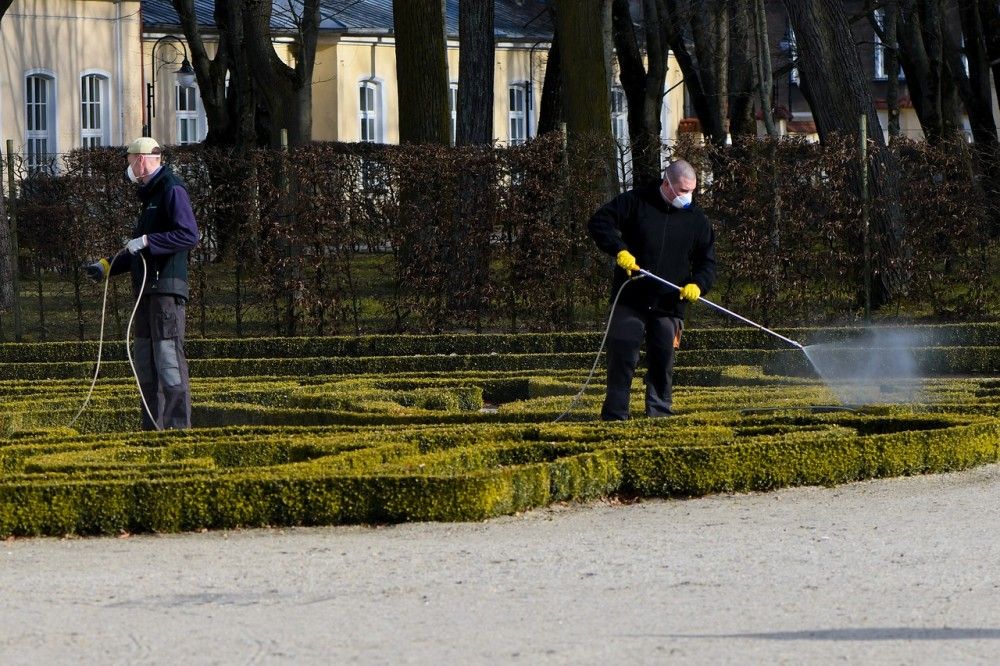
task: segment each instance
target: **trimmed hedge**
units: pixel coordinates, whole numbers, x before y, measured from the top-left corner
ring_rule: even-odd
[[[471,371],[569,370],[590,368],[596,349],[591,353],[399,356],[308,358],[195,359],[190,361],[191,375],[204,377],[313,376],[317,375],[382,374]],[[760,365],[768,374],[802,376],[816,374],[806,356],[798,350],[736,350],[680,351],[676,362],[681,366],[697,366]],[[919,348],[912,350],[922,372],[927,375],[972,374],[991,374],[1000,372],[1000,346],[992,347],[953,347]],[[47,379],[89,379],[93,373],[94,363],[59,362],[45,363],[0,363],[0,376],[16,380]],[[107,361],[101,365],[101,376],[114,378],[129,377],[131,372],[127,362]],[[861,360],[872,350],[840,348],[837,353],[846,359],[854,355]]]
[[[282,338],[188,339],[185,350],[189,359],[262,359],[461,355],[595,354],[603,332],[580,333],[401,335],[383,335]],[[971,324],[917,325],[908,327],[840,328],[782,328],[777,331],[806,345],[836,342],[850,342],[876,347],[879,341],[898,339],[913,347],[1000,347],[1000,323],[975,323]],[[683,350],[790,350],[788,344],[753,328],[746,327],[734,329],[694,329],[683,332]],[[97,354],[97,341],[86,342],[0,343],[0,363],[41,363],[64,362],[92,363]],[[124,345],[118,340],[106,341],[102,354],[107,361],[126,361]]]
[[[563,501],[576,501],[618,493],[664,496],[767,489],[796,484],[832,484],[856,479],[957,469],[1000,458],[1000,383],[996,345],[928,346],[915,350],[920,364],[939,376],[924,381],[920,404],[837,408],[835,395],[810,372],[804,353],[790,349],[685,347],[677,362],[674,418],[608,424],[595,421],[604,392],[602,372],[558,423],[587,376],[595,350],[570,351],[591,336],[447,336],[428,338],[354,340],[354,351],[380,352],[366,356],[296,357],[293,352],[348,348],[346,339],[292,339],[249,341],[202,341],[212,353],[252,348],[275,357],[192,359],[194,430],[162,433],[138,432],[140,407],[126,363],[109,360],[89,405],[73,430],[66,427],[79,408],[89,382],[92,361],[0,362],[0,535],[166,531],[247,525],[297,525],[415,520],[475,520]],[[439,349],[456,340],[478,353],[415,356],[387,355],[386,351]],[[934,331],[986,342],[996,327],[985,325]],[[870,353],[863,338],[841,348],[845,355]],[[642,408],[644,386],[637,375],[632,396],[634,411]],[[713,339],[747,343],[747,331],[727,331]]]
[[[26,458],[0,482],[0,535],[165,531],[269,525],[295,525],[416,520],[476,520],[541,506],[556,500],[579,500],[620,492],[667,497],[725,491],[765,490],[792,484],[831,484],[880,476],[954,470],[1000,459],[1000,421],[994,418],[982,423],[875,435],[806,432],[735,437],[696,443],[697,433],[676,444],[670,437],[643,444],[629,440],[635,425],[590,427],[604,436],[591,450],[545,442],[546,428],[525,427],[520,440],[495,441],[488,426],[477,445],[424,451],[411,433],[395,433],[390,442],[295,462],[291,445],[273,444],[264,455],[246,441],[235,456],[223,439],[210,440],[210,433],[198,444],[181,450],[192,457],[200,445],[212,455],[173,459],[169,436],[165,452],[77,451],[71,454],[42,454]],[[106,470],[118,464],[120,475],[89,478],[86,473],[96,469]],[[342,447],[352,436],[369,439],[360,433],[339,433],[331,438]],[[342,455],[354,459],[355,463],[333,463]],[[155,470],[149,460],[168,459]],[[668,436],[672,428],[653,428]],[[219,469],[221,458],[230,466]]]

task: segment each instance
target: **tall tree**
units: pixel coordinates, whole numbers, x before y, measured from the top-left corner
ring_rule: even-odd
[[[553,30],[552,41],[549,47],[543,83],[538,125],[538,135],[558,130],[561,122],[565,121],[562,97],[562,79],[559,40],[559,32],[554,11],[550,5],[550,13],[553,18]]]
[[[868,138],[873,160],[869,160],[870,193],[884,204],[873,211],[873,224],[876,249],[873,253],[872,305],[877,308],[887,303],[903,286],[904,277],[900,271],[903,233],[898,194],[898,170],[885,144],[870,87],[841,2],[837,0],[784,0],[797,42],[801,75],[809,87],[812,112],[822,141],[826,141],[831,134],[857,134],[860,116],[864,114],[867,120]]]
[[[279,145],[282,129],[287,129],[289,145],[299,145],[310,141],[312,129],[312,80],[320,19],[320,0],[289,0],[286,10],[296,26],[294,49],[295,66],[288,66],[275,50],[271,32],[272,0],[239,0],[245,4],[243,10],[245,43],[249,61],[254,63],[251,72],[258,92],[268,112],[270,140],[273,146]]]
[[[560,61],[562,68],[565,111],[571,159],[584,155],[573,148],[582,144],[607,145],[606,158],[600,168],[585,169],[587,182],[580,184],[592,191],[602,193],[605,200],[612,198],[617,191],[617,175],[613,152],[610,148],[613,144],[610,115],[609,64],[606,59],[604,42],[610,17],[610,0],[557,0],[556,16],[559,33]],[[582,164],[576,164],[576,173],[582,172]]]
[[[442,0],[409,0],[393,2],[396,65],[398,84],[400,143],[433,143],[448,145],[450,141],[447,63],[443,4]]]
[[[242,0],[216,0],[214,14],[219,40],[215,58],[209,58],[194,10],[194,0],[171,0],[178,14],[185,37],[190,49],[208,125],[208,133],[205,140],[206,145],[229,145],[246,146],[255,143],[255,108],[256,104],[245,41],[244,24],[244,6]]]
[[[998,140],[991,82],[990,62],[987,51],[986,35],[979,4],[988,4],[987,0],[964,0],[957,8],[964,45],[957,44],[953,38],[948,38],[947,45],[949,71],[956,81],[959,93],[967,112],[974,141],[977,145],[991,150],[997,148]],[[955,34],[950,30],[949,35]]]
[[[459,4],[459,38],[460,42],[456,140],[457,145],[477,144],[484,145],[492,144],[493,139],[494,69],[494,57],[495,39],[494,34],[495,12],[494,0],[462,0]]]
[[[717,145],[724,144],[727,135],[728,97],[729,19],[728,0],[658,0],[662,19],[666,24],[669,45],[684,76],[685,85],[706,138]]]
[[[954,139],[960,127],[957,92],[948,75],[942,30],[941,0],[900,0],[897,25],[899,52],[899,58],[906,75],[906,82],[912,103],[926,138],[931,143]]]
[[[766,8],[763,0],[754,0],[751,11],[753,25],[752,32],[753,38],[755,87],[758,97],[758,103],[766,131],[769,136],[776,136],[777,132],[774,122],[771,94],[773,86],[773,74],[768,37]]]
[[[898,137],[900,133],[899,80],[900,71],[899,46],[897,38],[898,28],[899,0],[884,0],[882,8],[881,21],[875,11],[869,11],[868,16],[870,24],[882,43],[885,70],[887,79],[886,86],[886,99],[888,122],[887,130],[890,138]]]
[[[728,107],[730,132],[734,136],[738,135],[756,137],[757,129],[754,108],[755,72],[755,58],[759,56],[755,52],[755,34],[751,4],[745,0],[730,0],[728,7],[730,18],[728,90],[729,94]]]
[[[627,100],[629,137],[632,154],[632,182],[637,185],[657,180],[661,177],[661,126],[660,115],[667,69],[667,35],[658,3],[653,0],[644,0],[642,22],[646,59],[644,63],[628,0],[613,0],[612,9],[613,32],[620,73],[619,77]]]

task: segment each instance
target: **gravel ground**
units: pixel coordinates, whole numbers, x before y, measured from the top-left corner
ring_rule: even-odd
[[[699,499],[560,506],[482,523],[262,530],[94,539],[19,539],[0,542],[0,663],[433,663],[734,663],[988,663],[1000,652],[1000,578],[994,558],[1000,549],[997,526],[1000,465],[961,473],[860,483],[834,488],[794,488],[766,494],[714,496]]]

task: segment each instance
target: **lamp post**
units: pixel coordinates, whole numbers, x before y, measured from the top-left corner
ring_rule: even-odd
[[[172,41],[175,45],[175,51],[178,44],[183,54],[182,64],[175,73],[179,85],[183,88],[189,88],[193,86],[195,81],[195,73],[188,59],[185,43],[177,37],[172,35],[164,35],[154,42],[151,52],[151,75],[150,80],[146,85],[146,122],[143,129],[143,136],[151,137],[152,125],[152,120],[155,116],[155,82],[157,66],[156,55],[158,46],[165,41]],[[170,60],[171,64],[177,60]]]

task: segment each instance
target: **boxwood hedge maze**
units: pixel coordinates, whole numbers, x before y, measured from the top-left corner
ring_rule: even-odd
[[[837,390],[819,379],[800,350],[781,348],[754,330],[697,330],[687,333],[676,364],[675,417],[604,424],[596,419],[604,389],[601,369],[568,417],[555,424],[588,373],[600,340],[597,334],[393,336],[188,341],[196,428],[186,432],[139,432],[139,403],[121,343],[106,347],[101,376],[89,406],[72,429],[67,426],[82,403],[96,359],[96,343],[0,344],[0,536],[186,530],[243,526],[477,520],[550,504],[616,495],[664,497],[769,489],[798,484],[836,484],[859,479],[960,469],[998,460],[1000,449],[1000,323],[908,328],[921,378],[917,392],[910,381],[890,374],[872,377],[875,399],[863,405],[840,405]],[[864,362],[873,355],[861,330],[786,330],[796,341],[828,343]],[[634,386],[633,411],[642,408],[641,368]]]

